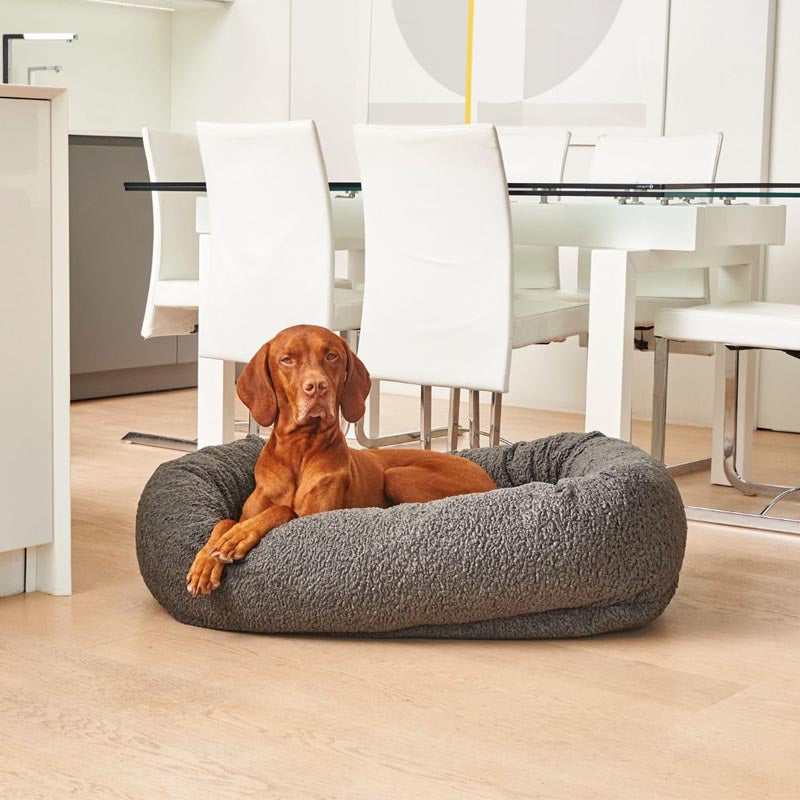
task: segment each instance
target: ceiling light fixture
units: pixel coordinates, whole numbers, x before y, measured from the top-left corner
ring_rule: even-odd
[[[123,0],[88,0],[91,2],[102,4],[151,10],[169,12],[174,12],[175,9],[171,7],[133,2],[126,2]]]
[[[62,41],[71,42],[77,39],[77,34],[73,33],[22,33],[21,38],[25,40],[35,40],[58,41]]]

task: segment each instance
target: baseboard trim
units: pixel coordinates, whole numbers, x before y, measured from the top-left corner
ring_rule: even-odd
[[[182,363],[88,373],[75,374],[71,375],[71,401],[80,400],[195,387],[197,386],[197,362]]]

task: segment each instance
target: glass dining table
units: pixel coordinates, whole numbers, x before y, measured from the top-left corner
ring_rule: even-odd
[[[631,440],[631,424],[634,322],[636,275],[649,272],[706,267],[716,273],[715,303],[759,298],[763,246],[784,244],[787,206],[772,201],[800,197],[800,183],[542,183],[508,183],[514,244],[569,247],[591,250],[591,268],[585,430],[598,430],[610,436]],[[330,182],[335,249],[348,252],[348,276],[356,286],[364,280],[364,227],[361,183],[355,182]],[[756,391],[753,353],[744,353],[741,364],[737,462],[744,475],[749,471]],[[711,468],[712,484],[729,485],[723,470],[724,366],[722,356],[716,355]],[[199,182],[125,183],[127,191],[196,192],[198,235],[210,236],[205,182]],[[233,423],[222,410],[233,406],[219,397],[217,411],[198,421],[198,445],[216,444],[232,439]]]

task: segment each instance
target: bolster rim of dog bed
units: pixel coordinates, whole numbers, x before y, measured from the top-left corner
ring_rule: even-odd
[[[264,441],[255,436],[190,454],[159,466],[145,487],[137,511],[136,545],[140,571],[153,596],[178,622],[231,631],[440,638],[557,638],[583,636],[638,627],[660,616],[675,592],[685,549],[686,520],[679,492],[663,465],[632,445],[594,433],[563,433],[530,442],[464,451],[459,454],[481,465],[501,488],[494,491],[384,509],[347,509],[296,519],[269,533],[243,560],[226,567],[220,588],[209,596],[194,598],[186,592],[185,577],[194,557],[220,518],[236,517],[254,486],[253,468]]]

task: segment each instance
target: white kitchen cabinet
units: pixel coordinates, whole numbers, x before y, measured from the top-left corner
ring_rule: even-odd
[[[66,91],[59,89],[0,85],[0,367],[3,381],[0,393],[0,516],[0,596],[33,589],[59,594],[70,594],[69,399],[69,322],[67,130]]]

